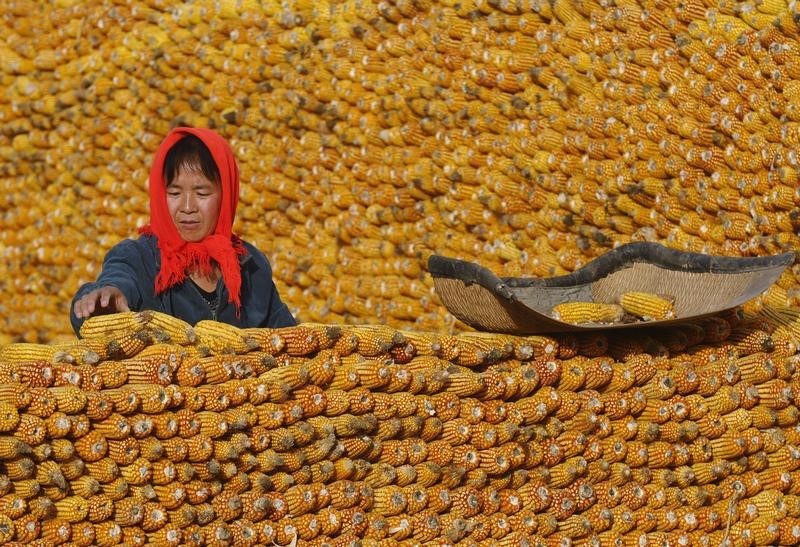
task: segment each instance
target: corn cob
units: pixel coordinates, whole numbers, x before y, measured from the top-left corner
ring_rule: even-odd
[[[88,514],[88,505],[87,500],[80,496],[69,496],[56,502],[55,505],[57,518],[61,518],[70,523],[76,523],[85,519]]]
[[[171,383],[175,371],[181,365],[183,354],[180,348],[172,345],[157,343],[142,349],[136,356],[124,360],[128,382],[133,383],[156,383],[164,385]]]
[[[111,336],[125,334],[129,332],[136,332],[146,326],[150,319],[150,312],[140,312],[129,311],[109,314],[105,314],[95,315],[88,318],[80,325],[79,337],[87,339],[105,338]]]
[[[146,310],[141,312],[146,324],[147,329],[157,341],[181,345],[190,345],[196,343],[196,334],[194,329],[191,325],[177,317],[161,312],[154,310]]]
[[[622,307],[616,304],[610,304],[595,302],[565,302],[557,305],[553,307],[552,314],[553,318],[560,321],[573,324],[590,323],[612,323],[621,321],[624,311]]]
[[[280,334],[276,333],[274,329],[264,328],[242,328],[241,335],[244,339],[244,343],[249,347],[251,346],[259,351],[265,352],[270,355],[277,355],[284,347],[285,343]]]
[[[194,330],[198,343],[209,348],[214,353],[233,353],[237,354],[244,353],[260,348],[257,343],[248,343],[247,338],[239,328],[220,322],[208,320],[203,320],[194,325]]]
[[[101,361],[108,359],[109,355],[110,343],[116,338],[112,334],[111,336],[83,339],[73,342],[57,345],[54,359],[59,362],[73,363],[77,365],[94,365]]]
[[[646,320],[658,320],[671,319],[676,317],[674,302],[672,298],[641,291],[628,291],[620,295],[619,302],[626,312]]]
[[[292,327],[284,327],[279,329],[275,329],[274,333],[278,335],[283,342],[283,351],[292,356],[302,357],[317,351],[320,347],[320,342],[316,333],[313,329],[304,327],[302,324]]]
[[[145,329],[137,331],[126,331],[115,337],[108,342],[107,349],[109,356],[114,359],[123,359],[132,357],[142,350],[151,343],[151,338]]]
[[[37,520],[35,516],[28,514],[30,515],[25,515],[18,519],[14,524],[14,531],[18,541],[32,541],[40,535],[41,531],[41,523]]]
[[[52,345],[48,344],[30,343],[21,342],[3,345],[0,349],[0,361],[11,363],[40,362],[55,362],[56,355],[58,354],[58,349]]]
[[[466,366],[476,366],[502,360],[509,356],[514,351],[513,343],[499,335],[490,335],[486,333],[465,333],[459,337],[459,349],[458,356],[456,360],[459,364]]]
[[[66,542],[70,537],[72,533],[72,528],[69,522],[61,518],[54,518],[51,520],[47,521],[42,524],[41,536],[43,540],[55,544]]]

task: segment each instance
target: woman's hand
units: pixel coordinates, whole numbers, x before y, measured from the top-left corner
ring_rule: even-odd
[[[83,296],[75,302],[73,309],[75,316],[79,319],[87,318],[93,315],[98,315],[125,311],[129,311],[127,300],[123,293],[118,288],[111,286],[106,286],[94,290]]]

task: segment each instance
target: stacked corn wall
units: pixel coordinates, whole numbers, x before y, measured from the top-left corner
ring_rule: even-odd
[[[334,325],[314,323],[279,329],[243,329],[204,320],[193,327],[163,314],[131,312],[90,319],[80,341],[60,344],[14,343],[0,349],[0,540],[6,545],[352,545],[375,546],[418,545],[554,546],[559,545],[796,545],[800,540],[800,387],[796,341],[800,328],[800,313],[771,311],[757,320],[731,313],[637,336],[599,333],[519,337],[470,332],[452,335],[399,330],[385,325]]]
[[[232,142],[244,178],[236,231],[269,254],[281,293],[301,320],[351,324],[377,321],[400,328],[453,332],[462,329],[440,306],[424,268],[431,252],[477,261],[501,275],[551,276],[571,271],[618,243],[650,239],[677,248],[734,256],[767,254],[795,248],[797,240],[800,47],[794,2],[602,1],[419,0],[326,2],[230,0],[178,3],[157,0],[101,2],[10,0],[2,5],[0,124],[1,332],[12,340],[57,341],[71,334],[66,318],[71,297],[80,283],[96,278],[104,252],[148,220],[147,171],[156,146],[172,125],[213,126]],[[768,296],[779,303],[797,304],[797,274],[790,269]]]

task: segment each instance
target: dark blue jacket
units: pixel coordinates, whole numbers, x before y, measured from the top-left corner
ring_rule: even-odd
[[[221,279],[217,285],[218,310],[214,316],[203,296],[189,279],[172,287],[159,295],[155,295],[155,279],[160,266],[160,254],[155,236],[144,235],[135,240],[126,239],[114,246],[105,256],[101,273],[96,282],[84,284],[76,293],[71,306],[70,317],[73,328],[78,333],[83,320],[76,318],[73,311],[75,301],[90,291],[105,286],[115,286],[127,297],[129,309],[137,311],[147,309],[163,312],[180,318],[192,325],[203,319],[212,319],[241,327],[279,327],[296,325],[296,321],[285,304],[281,301],[272,277],[272,269],[266,256],[252,245],[244,241],[247,253],[240,257],[242,278],[241,291],[241,308],[238,318],[234,304],[228,302],[228,291]]]

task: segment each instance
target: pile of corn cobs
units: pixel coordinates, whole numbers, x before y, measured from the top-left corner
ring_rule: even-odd
[[[56,345],[17,343],[0,350],[0,537],[6,544],[55,545],[348,545],[358,540],[364,545],[556,545],[572,544],[787,545],[800,541],[800,418],[796,344],[800,314],[773,309],[747,318],[738,310],[665,329],[638,329],[635,336],[597,332],[525,337],[483,333],[448,335],[397,330],[379,325],[334,326],[311,323],[280,329],[243,329],[208,321],[192,326],[156,312],[128,312],[89,319],[78,342]]]

